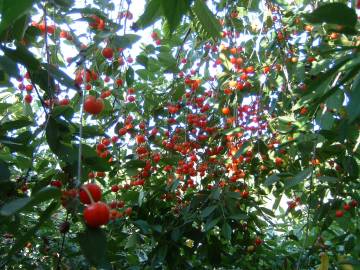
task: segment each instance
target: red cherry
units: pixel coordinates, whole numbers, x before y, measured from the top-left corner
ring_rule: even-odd
[[[241,197],[245,199],[249,197],[249,192],[245,190],[241,193]]]
[[[119,191],[119,189],[120,189],[118,185],[114,185],[111,187],[111,191],[115,193]]]
[[[55,180],[51,181],[50,185],[55,187],[60,188],[62,187],[62,182],[59,180]]]
[[[121,79],[117,79],[116,82],[116,84],[118,87],[123,85],[123,80]]]
[[[115,144],[118,140],[119,138],[117,136],[113,136],[111,139],[112,143],[114,143]]]
[[[351,206],[355,208],[356,206],[357,208],[358,204],[357,199],[356,201],[355,199],[351,201]]]
[[[85,101],[84,104],[84,110],[89,113],[95,115],[99,114],[104,108],[104,104],[102,99],[101,98],[97,98],[93,96],[88,96]]]
[[[136,142],[137,144],[141,144],[145,142],[146,140],[145,141],[145,136],[143,135],[137,135],[136,138]]]
[[[124,212],[126,214],[124,215],[130,216],[132,212],[132,208],[131,207],[127,207],[129,208],[126,208]]]
[[[102,196],[102,192],[100,187],[96,184],[91,183],[84,185],[80,188],[80,189],[79,193],[80,201],[85,204],[90,204],[91,202],[91,200],[88,195],[84,188],[86,188],[92,197],[93,201],[96,202],[100,200]]]
[[[102,54],[105,58],[109,59],[113,58],[113,49],[109,47],[107,47],[102,50]]]
[[[24,99],[26,103],[30,104],[31,103],[33,98],[32,97],[30,94],[27,94]]]
[[[118,132],[120,136],[122,136],[126,134],[127,133],[127,129],[125,128],[120,128]]]
[[[156,40],[157,38],[158,40],[158,36],[156,32],[152,32],[151,35],[152,39]]]
[[[106,138],[103,138],[102,140],[102,144],[106,145],[104,146],[109,146],[111,142],[110,139]]]
[[[226,107],[222,108],[222,113],[226,115],[229,115],[230,113],[231,112],[229,107]]]
[[[101,143],[96,146],[98,147],[96,147],[99,152],[101,152],[105,150],[106,149],[106,145],[102,143]]]
[[[276,156],[275,161],[276,166],[281,166],[283,163],[283,159],[278,157],[277,158]]]
[[[67,98],[65,98],[59,101],[59,105],[64,106],[68,105],[70,102],[71,101]]]
[[[130,102],[134,102],[135,101],[135,97],[133,96],[128,96],[127,100]]]
[[[68,33],[65,31],[61,31],[60,34],[60,38],[66,38],[64,39],[68,38]]]
[[[343,207],[343,208],[345,211],[349,211],[351,209],[351,205],[347,203],[345,203]]]
[[[262,238],[256,237],[255,241],[255,245],[259,246],[260,245],[261,245],[263,241],[260,239]]]
[[[91,204],[85,208],[83,213],[85,222],[87,225],[94,228],[99,227],[102,225],[106,225],[109,222],[110,218],[110,211],[108,205],[102,202],[97,202],[92,204]]]
[[[337,218],[338,217],[339,218],[343,216],[344,214],[345,213],[341,210],[337,210],[335,214]]]
[[[253,66],[250,66],[245,69],[246,73],[254,73],[255,70]]]
[[[25,90],[29,92],[33,90],[33,85],[29,84],[27,85],[26,85],[25,89],[27,89]]]

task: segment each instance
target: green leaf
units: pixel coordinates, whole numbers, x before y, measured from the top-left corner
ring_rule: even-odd
[[[7,181],[10,177],[11,174],[9,168],[7,164],[1,160],[0,161],[0,181]]]
[[[30,228],[26,228],[26,233],[19,237],[15,243],[7,254],[7,260],[11,260],[9,259],[20,249],[24,247],[26,242],[33,237],[35,237],[36,233],[42,226],[51,216],[53,212],[59,208],[59,204],[56,202],[54,202],[48,206],[41,214],[36,225]],[[1,269],[1,264],[0,267]]]
[[[233,214],[229,216],[229,219],[238,220],[247,220],[249,218],[246,214],[242,213],[235,213],[237,214]]]
[[[135,24],[137,29],[143,29],[149,26],[155,22],[160,16],[161,6],[161,1],[163,0],[150,0],[146,6],[144,10],[146,10],[144,12],[136,22]]]
[[[222,36],[220,36],[221,28],[220,24],[217,19],[211,11],[203,0],[196,0],[192,10],[196,18],[203,28],[209,36],[216,40]]]
[[[58,125],[56,121],[53,117],[50,117],[47,124],[46,129],[46,138],[50,148],[55,154],[57,154],[61,145],[60,144],[60,136],[59,129]]]
[[[79,87],[74,83],[74,79],[70,78],[67,74],[60,69],[52,65],[43,64],[44,68],[44,69],[48,70],[50,75],[60,83],[65,86],[69,88],[75,89],[79,89]]]
[[[140,208],[144,200],[145,194],[143,190],[142,189],[139,193],[138,204]]]
[[[4,113],[9,107],[13,106],[13,104],[9,103],[0,103],[0,114]]]
[[[326,182],[334,184],[335,183],[339,181],[338,178],[329,176],[321,176],[317,179],[321,182]]]
[[[107,247],[106,233],[100,228],[95,229],[87,227],[85,231],[81,233],[79,233],[77,238],[80,245],[81,250],[86,259],[88,260],[91,265],[98,266],[105,262],[105,258]]]
[[[29,118],[23,117],[16,120],[5,122],[1,124],[0,130],[5,131],[10,131],[22,128],[30,125],[34,123],[28,119]]]
[[[170,32],[172,33],[180,23],[183,16],[189,9],[190,5],[192,1],[190,0],[174,0],[170,1],[166,0],[161,0],[161,5],[163,13],[168,23]]]
[[[55,187],[46,187],[29,197],[16,199],[2,206],[0,210],[0,214],[4,216],[9,216],[14,214],[23,209],[26,210],[30,210],[33,206],[38,205],[43,202],[53,199],[58,199],[61,195],[61,190]]]
[[[36,70],[40,68],[40,63],[34,56],[31,52],[27,50],[24,46],[17,44],[17,45],[16,49],[12,49],[4,47],[0,48],[4,51],[5,55],[12,59],[14,62],[23,64],[27,69],[32,70]]]
[[[280,178],[277,174],[273,174],[271,175],[267,178],[265,180],[264,185],[268,187],[269,186],[270,186],[280,180]]]
[[[14,214],[25,207],[30,201],[30,198],[26,197],[27,198],[20,198],[12,201],[2,206],[0,210],[0,214],[4,216],[9,216]]]
[[[180,84],[176,86],[172,94],[172,99],[175,103],[176,102],[185,94],[185,88],[184,84]]]
[[[18,19],[16,21],[13,25],[12,30],[11,28],[11,33],[14,39],[18,40],[16,41],[21,41],[24,37],[26,30],[28,26],[29,14],[25,14],[25,15]]]
[[[74,110],[71,106],[67,105],[65,106],[57,106],[53,108],[52,112],[52,116],[56,118],[62,116],[67,119],[69,120],[73,117],[74,111]]]
[[[217,207],[217,205],[213,205],[208,207],[207,207],[202,211],[200,216],[202,217],[200,218],[204,218],[203,219],[209,216]]]
[[[132,223],[136,226],[140,229],[141,229],[142,233],[147,234],[148,234],[152,231],[151,230],[150,226],[148,222],[144,220],[136,220]]]
[[[355,10],[342,3],[329,3],[322,5],[309,14],[306,14],[305,17],[310,23],[323,23],[336,24],[348,26],[354,28],[357,22],[357,16]]]
[[[297,185],[308,178],[312,172],[313,168],[308,168],[294,176],[292,179],[286,181],[285,184],[285,188],[288,189],[292,187]]]
[[[69,8],[74,5],[74,0],[54,0],[55,4],[56,4],[65,8]]]
[[[135,233],[133,234],[131,234],[127,239],[127,240],[126,244],[124,248],[126,249],[130,249],[135,248],[140,241],[140,237],[139,234]]]
[[[97,156],[95,157],[84,158],[84,165],[88,166],[91,170],[104,172],[112,170],[111,169],[111,167],[108,161]]]
[[[168,52],[162,52],[158,55],[158,59],[159,61],[165,69],[175,73],[176,72],[180,71],[179,70],[177,66],[177,62],[175,58]]]
[[[33,5],[35,1],[33,0],[19,0],[15,3],[11,0],[3,0],[2,4],[1,17],[0,30],[0,34],[10,26],[18,19],[28,12],[29,12]]]
[[[349,175],[351,178],[355,179],[359,177],[359,168],[357,163],[354,157],[352,156],[345,156],[342,161],[342,165],[344,169]]]
[[[243,143],[239,150],[235,153],[234,158],[237,159],[246,152],[248,148],[251,144],[249,141],[247,141]]]
[[[146,162],[142,160],[130,160],[132,161],[128,161],[125,165],[126,168],[144,168],[146,164]]]
[[[360,114],[360,105],[359,107],[360,101],[360,90],[359,92],[360,86],[360,73],[355,79],[353,84],[351,94],[350,92],[349,102],[346,107],[347,112],[349,116],[349,119],[350,123],[354,121]]]
[[[16,63],[12,59],[5,55],[1,56],[0,57],[0,68],[5,71],[8,75],[13,77],[15,78],[19,76],[19,70]]]
[[[212,228],[216,226],[221,219],[220,216],[219,218],[211,219],[209,219],[206,223],[204,227],[204,230],[207,231],[211,230]]]
[[[222,227],[221,234],[222,232],[223,237],[227,240],[231,240],[231,236],[232,232],[231,226],[227,223],[225,222]]]
[[[134,81],[134,71],[132,67],[128,67],[128,69],[126,71],[126,82],[128,87],[132,86],[132,85]]]
[[[122,36],[114,36],[112,39],[112,44],[117,48],[123,48],[123,49],[127,48],[131,48],[133,44],[140,40],[141,36],[134,34],[126,34]]]

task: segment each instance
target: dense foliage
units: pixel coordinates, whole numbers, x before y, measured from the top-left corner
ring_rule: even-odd
[[[139,8],[139,1],[73,0],[0,0],[0,267],[7,269],[155,269],[344,269],[360,269],[359,167],[360,159],[360,43],[356,1],[278,0],[147,0],[142,16],[134,16],[132,11]]]

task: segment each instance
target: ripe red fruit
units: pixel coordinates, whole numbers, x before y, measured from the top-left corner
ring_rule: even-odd
[[[345,213],[341,210],[337,210],[335,214],[337,218],[338,217],[339,218],[343,216],[344,214]]]
[[[222,113],[226,115],[230,114],[230,109],[228,107],[224,107],[223,109],[222,107]]]
[[[27,92],[28,90],[29,92],[33,90],[33,85],[29,84],[28,85],[27,84],[25,88]]]
[[[245,73],[254,73],[255,70],[253,66],[248,66],[250,67],[247,67],[245,71],[247,72]]]
[[[109,47],[107,47],[102,50],[102,54],[105,58],[110,59],[114,58],[113,57],[113,49]]]
[[[151,35],[152,39],[156,40],[157,38],[158,40],[158,36],[156,32],[152,32]]]
[[[256,237],[255,241],[255,245],[259,246],[260,245],[262,244],[262,240],[258,237]]]
[[[110,139],[106,138],[103,138],[102,140],[102,144],[106,145],[104,146],[109,146],[111,142]]]
[[[146,140],[145,141],[145,136],[143,135],[137,135],[136,138],[136,142],[137,144],[141,144],[145,142]]]
[[[122,136],[126,134],[127,133],[127,129],[125,128],[120,128],[118,132],[120,136]]]
[[[245,199],[249,197],[249,192],[245,190],[241,193],[241,197]]]
[[[351,205],[347,203],[345,203],[343,207],[343,208],[345,211],[349,211],[351,209]]]
[[[100,187],[96,184],[90,183],[85,185],[84,185],[80,188],[79,195],[80,201],[85,204],[90,204],[91,202],[91,200],[84,188],[86,188],[92,197],[93,201],[96,202],[100,200],[102,196],[102,192]]]
[[[130,216],[132,212],[132,208],[131,207],[127,207],[129,208],[126,208],[124,212],[126,214],[124,215]]]
[[[51,181],[50,185],[54,187],[61,188],[62,186],[62,182],[59,180],[55,180]]]
[[[65,98],[59,101],[59,105],[64,106],[68,105],[70,102],[71,101],[67,98]]]
[[[99,152],[101,152],[105,150],[106,149],[106,145],[102,143],[101,143],[96,146],[98,147],[96,147]]]
[[[276,166],[281,166],[283,163],[283,159],[278,157],[277,158],[276,156],[275,161]]]
[[[116,82],[117,87],[118,86],[122,86],[123,84],[123,80],[121,79],[117,79]]]
[[[112,143],[114,143],[115,144],[118,140],[119,138],[117,136],[113,136],[111,139]]]
[[[104,104],[102,99],[101,98],[97,98],[93,96],[88,96],[85,101],[84,104],[84,110],[89,113],[95,115],[99,114],[104,108]]]
[[[102,225],[106,225],[109,222],[110,218],[110,211],[108,205],[102,202],[97,202],[90,205],[85,208],[83,213],[85,222],[87,225],[94,228],[99,227]]]
[[[351,206],[353,207],[357,207],[358,205],[358,203],[355,199],[351,201]]]
[[[119,191],[119,186],[118,185],[114,185],[111,187],[111,191],[115,193]]]
[[[29,94],[27,94],[24,99],[26,103],[30,104],[32,101],[32,96]]]
[[[61,31],[60,34],[60,38],[65,38],[65,40],[68,36],[68,33],[65,31]]]

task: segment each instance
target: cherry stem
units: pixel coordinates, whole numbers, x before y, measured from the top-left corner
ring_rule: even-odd
[[[84,186],[80,188],[83,189],[87,194],[90,199],[91,204],[95,203],[95,202],[92,196],[87,187]]]

